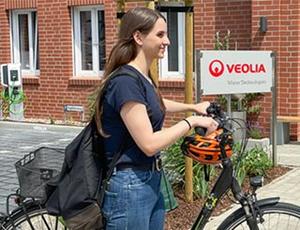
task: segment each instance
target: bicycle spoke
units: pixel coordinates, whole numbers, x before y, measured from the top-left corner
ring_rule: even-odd
[[[51,230],[51,229],[48,224],[44,216],[44,214],[42,214],[42,221],[43,219],[45,226],[46,224],[47,230]]]

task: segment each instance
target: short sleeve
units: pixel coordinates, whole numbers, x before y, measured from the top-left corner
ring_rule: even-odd
[[[147,105],[144,93],[142,88],[137,79],[131,76],[127,76],[126,75],[122,76],[119,76],[111,80],[111,81],[108,86],[105,98],[106,98],[106,102],[117,112],[120,113],[122,106],[126,103],[130,101],[138,102]]]

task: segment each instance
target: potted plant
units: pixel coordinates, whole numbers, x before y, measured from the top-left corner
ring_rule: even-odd
[[[270,139],[266,137],[263,136],[261,129],[257,126],[251,125],[248,130],[247,132],[248,138],[248,142],[246,148],[246,150],[249,150],[255,148],[259,148],[265,151],[266,152],[270,152]]]

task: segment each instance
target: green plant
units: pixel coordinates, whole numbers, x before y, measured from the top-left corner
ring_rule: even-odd
[[[256,127],[250,127],[247,133],[248,133],[249,138],[257,139],[261,139],[263,137],[262,133],[260,129]]]
[[[249,176],[265,175],[266,170],[271,168],[272,167],[272,163],[268,156],[268,155],[262,148],[258,147],[254,147],[245,153],[240,160],[240,162],[239,167],[236,169],[237,173],[240,169],[242,172],[240,173],[244,173]]]
[[[88,110],[89,108],[90,117],[92,117],[94,115],[95,111],[95,104],[96,100],[99,90],[97,89],[93,91],[88,97]]]
[[[248,152],[248,153],[244,160],[243,164],[244,164],[248,175],[251,176],[261,175],[265,175],[266,170],[272,167],[272,163],[267,154],[262,148],[256,147],[252,149]]]
[[[259,115],[261,110],[261,105],[257,103],[262,96],[262,94],[260,93],[248,93],[243,95],[239,95],[237,98],[234,94],[231,99],[231,107],[232,111],[245,111],[248,115],[252,117],[255,116],[255,117]],[[220,95],[217,97],[217,101],[222,107],[226,112],[227,109],[227,100],[225,96],[224,95]]]
[[[22,103],[26,100],[26,97],[23,90],[19,89],[18,90],[13,87],[8,87],[10,88],[6,88],[1,91],[0,98],[2,105],[3,114],[4,118],[8,117],[9,115],[9,113],[16,113],[13,111],[11,111],[11,106],[14,105]],[[20,111],[21,114],[24,111]]]
[[[233,147],[233,154],[231,158],[231,159],[235,168],[236,177],[240,185],[242,184],[247,174],[247,173],[243,164],[241,164],[242,158],[243,155],[240,154],[241,150],[241,146],[242,147],[240,142],[236,142]]]
[[[216,50],[229,50],[230,46],[230,30],[227,30],[227,31],[223,38],[221,36],[219,30],[218,33],[217,31],[215,35],[214,48]]]
[[[180,139],[175,143],[167,148],[162,152],[164,168],[167,176],[169,180],[174,187],[183,187],[185,182],[184,178],[185,174],[185,158],[182,153],[180,146],[182,142],[182,139]],[[205,179],[204,170],[202,165],[194,161],[193,164],[193,186],[194,190],[193,192],[196,197],[207,197],[209,190],[209,184]],[[210,176],[214,176],[215,172],[214,167],[209,167],[208,172]]]
[[[261,148],[259,147],[255,147],[251,149],[243,154],[240,154],[241,149],[241,145],[242,144],[238,143],[234,145],[233,150],[234,153],[232,157],[232,160],[235,167],[235,171],[237,179],[240,184],[242,184],[246,176],[250,176],[265,175],[266,171],[272,167],[272,162],[269,158],[267,153]]]

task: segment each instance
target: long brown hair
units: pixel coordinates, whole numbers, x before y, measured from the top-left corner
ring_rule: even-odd
[[[143,34],[147,35],[153,28],[156,22],[159,18],[166,19],[157,11],[155,11],[148,8],[144,8],[135,8],[130,10],[123,16],[120,27],[119,31],[118,40],[114,46],[111,51],[108,59],[105,66],[105,70],[103,78],[98,90],[98,94],[95,103],[95,119],[98,131],[101,136],[107,137],[108,135],[104,132],[102,124],[101,119],[103,112],[103,104],[101,100],[103,95],[105,86],[110,78],[112,72],[121,66],[127,64],[131,61],[135,59],[137,55],[137,47],[133,37],[134,32],[138,31]],[[154,82],[151,76],[151,73],[148,74],[154,84],[155,90],[160,100],[160,106],[165,113],[165,107],[160,93],[157,86]]]

